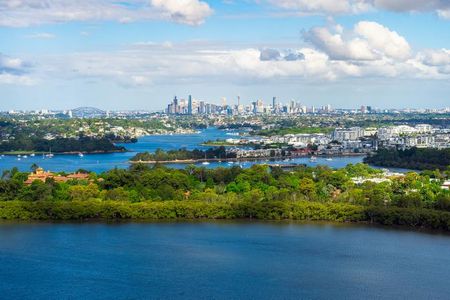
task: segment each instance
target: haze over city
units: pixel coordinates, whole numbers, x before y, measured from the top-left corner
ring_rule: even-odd
[[[384,108],[441,108],[449,105],[450,69],[450,42],[448,35],[450,16],[450,4],[446,1],[406,1],[362,0],[304,1],[300,0],[266,1],[191,1],[131,0],[118,2],[101,0],[65,1],[43,1],[21,0],[0,2],[0,87],[1,93],[0,110],[39,109],[66,109],[82,106],[94,106],[104,109],[129,109],[162,110],[175,95],[186,97],[190,94],[201,100],[219,104],[223,96],[231,103],[239,96],[246,105],[260,98],[269,103],[274,95],[285,104],[293,99],[309,106],[358,107],[362,105]]]

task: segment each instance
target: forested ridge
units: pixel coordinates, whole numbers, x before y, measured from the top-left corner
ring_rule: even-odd
[[[0,143],[0,152],[4,153],[9,152],[47,152],[60,153],[81,152],[85,153],[106,152],[114,152],[125,151],[125,148],[121,146],[117,146],[112,143],[110,139],[106,138],[101,138],[81,137],[76,139],[74,138],[57,138],[49,140],[41,138],[23,138],[15,138],[14,140],[4,141]]]
[[[244,218],[277,220],[281,219],[338,221],[345,222],[368,222],[405,225],[450,230],[450,192],[441,188],[441,184],[450,172],[429,171],[419,174],[411,172],[402,177],[392,178],[388,181],[378,183],[367,181],[361,184],[355,184],[353,178],[375,178],[382,175],[380,170],[373,169],[364,164],[350,165],[343,169],[335,170],[322,166],[312,167],[300,166],[290,172],[257,164],[246,170],[239,167],[208,169],[189,166],[182,170],[169,168],[159,165],[151,167],[137,163],[128,169],[114,169],[101,174],[91,173],[89,180],[58,183],[50,179],[45,182],[35,181],[30,186],[23,183],[29,175],[15,169],[4,172],[0,184],[0,219],[72,220],[101,219],[146,219],[201,218],[224,219]]]

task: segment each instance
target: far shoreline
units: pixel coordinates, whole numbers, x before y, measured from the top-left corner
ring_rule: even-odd
[[[281,157],[283,156],[271,157],[260,157],[254,158],[256,157],[230,158],[215,158],[195,159],[173,160],[158,160],[144,161],[140,160],[136,161],[132,160],[128,161],[132,164],[140,164],[138,163],[147,164],[174,164],[178,163],[183,164],[192,164],[204,162],[219,162],[223,161],[228,162],[234,162],[257,161],[277,161],[286,159],[290,160],[300,158],[307,158],[311,156],[305,155],[303,156],[287,156]],[[318,154],[313,156],[324,158],[353,157],[363,156],[367,155],[364,153],[347,153],[349,154],[335,155],[328,155]]]
[[[131,151],[124,149],[126,150],[122,150],[100,151],[79,151],[59,152],[51,152],[31,151],[15,151],[1,152],[0,155],[10,156],[25,155],[32,155],[30,154],[41,155],[51,154],[58,155],[67,155],[86,154],[101,154],[122,153],[129,152]]]

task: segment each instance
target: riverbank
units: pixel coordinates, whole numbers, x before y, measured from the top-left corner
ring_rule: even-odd
[[[145,220],[204,219],[239,219],[282,220],[323,221],[380,224],[390,226],[404,226],[414,228],[422,228],[450,231],[450,212],[427,209],[421,209],[388,207],[366,207],[357,205],[341,203],[325,203],[302,201],[278,201],[254,203],[243,201],[229,201],[208,202],[187,200],[183,201],[148,201],[135,203],[120,201],[104,201],[92,199],[83,201],[39,201],[35,202],[21,201],[8,201],[0,202],[0,220],[21,220],[54,221],[75,220],[79,221],[100,220]]]
[[[307,158],[311,156],[305,155],[303,156],[286,156],[264,157],[253,157],[231,158],[210,158],[196,159],[174,160],[130,160],[130,163],[135,164],[139,163],[146,164],[193,164],[207,162],[234,162],[257,161],[270,161],[291,160],[301,158]],[[343,155],[315,155],[318,157],[329,158],[344,157],[354,157],[365,156],[365,154],[355,153],[350,153]]]

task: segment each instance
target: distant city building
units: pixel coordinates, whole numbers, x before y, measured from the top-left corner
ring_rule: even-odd
[[[333,139],[340,142],[348,140],[350,141],[354,141],[364,136],[364,131],[362,128],[358,127],[354,127],[350,128],[336,128],[333,133]]]
[[[192,97],[193,96],[189,95],[188,102],[188,114],[191,115],[192,115],[193,111],[193,108]]]

